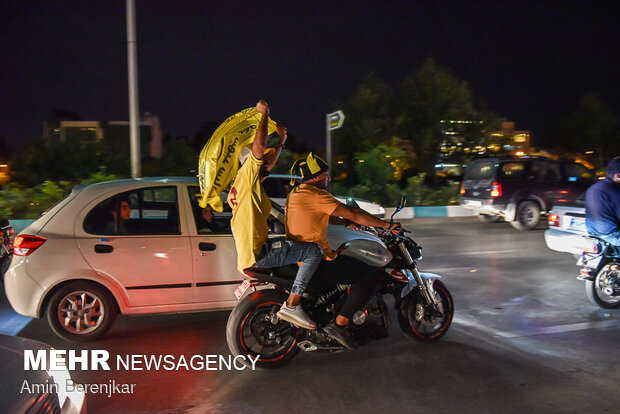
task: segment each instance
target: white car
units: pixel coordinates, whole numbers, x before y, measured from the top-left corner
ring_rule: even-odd
[[[77,386],[62,358],[52,366],[50,359],[37,359],[37,367],[32,366],[25,370],[26,352],[36,355],[42,353],[49,354],[54,348],[47,344],[27,338],[0,334],[0,374],[2,378],[2,386],[0,390],[0,413],[48,413],[71,414],[83,414],[87,413],[87,407],[85,391]]]
[[[290,183],[291,178],[293,178],[297,184],[301,182],[301,177],[282,174],[270,174],[263,182],[265,190],[270,199],[283,206],[285,206],[286,198],[292,187]],[[379,218],[383,219],[385,216],[385,208],[378,204],[378,203],[353,197],[334,195],[335,198],[342,203],[356,206]]]
[[[11,305],[20,314],[37,318],[45,316],[55,333],[66,340],[85,341],[100,337],[111,327],[118,313],[130,315],[231,308],[238,301],[233,293],[243,277],[236,269],[236,250],[230,228],[230,210],[215,214],[215,225],[207,226],[195,201],[199,190],[197,178],[170,177],[120,180],[79,186],[16,237],[12,263],[5,276],[5,291]],[[329,228],[329,243],[336,248],[344,241],[355,238],[377,238],[369,233],[334,226]],[[284,226],[272,224],[274,232],[282,232]],[[274,203],[274,209],[282,210]]]
[[[584,197],[582,194],[574,203],[566,205],[557,205],[553,207],[548,217],[549,228],[544,232],[544,238],[547,245],[550,249],[562,252],[571,253],[576,257],[580,256],[583,251],[591,246],[591,242],[586,239],[587,235],[585,224],[585,204]]]

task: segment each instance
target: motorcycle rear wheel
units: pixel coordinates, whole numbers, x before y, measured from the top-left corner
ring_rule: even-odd
[[[597,274],[596,278],[592,281],[587,279],[585,282],[585,288],[587,297],[593,304],[605,309],[615,309],[620,307],[620,296],[610,296],[604,293],[603,289],[608,286],[608,280],[613,276],[619,277],[618,276],[616,271],[611,270],[610,266],[616,263],[609,263],[604,266]]]
[[[418,341],[429,343],[439,340],[447,331],[453,319],[454,306],[452,296],[444,284],[438,280],[433,281],[433,288],[439,304],[439,309],[442,313],[442,317],[431,316],[425,310],[421,296],[418,291],[412,293],[402,302],[399,308],[398,317],[400,327],[405,333]]]
[[[270,289],[257,291],[243,299],[232,311],[227,322],[226,335],[227,343],[231,353],[237,356],[251,356],[253,361],[257,356],[256,366],[262,368],[275,368],[285,365],[299,352],[298,341],[301,336],[300,329],[288,323],[277,318],[276,313],[287,298],[287,294]],[[247,366],[251,366],[251,362],[245,357],[244,362]]]

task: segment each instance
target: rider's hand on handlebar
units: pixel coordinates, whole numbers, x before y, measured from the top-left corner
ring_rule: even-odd
[[[397,223],[394,223],[386,230],[393,233],[397,235],[400,234],[400,233],[403,229],[400,223],[396,222]]]

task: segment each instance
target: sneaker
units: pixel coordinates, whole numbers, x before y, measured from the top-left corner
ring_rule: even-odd
[[[342,345],[348,349],[352,349],[356,348],[355,343],[348,330],[346,326],[337,325],[334,321],[328,325],[324,327],[324,331],[328,334]]]
[[[311,320],[303,310],[300,305],[292,306],[288,306],[285,301],[277,314],[280,319],[288,322],[302,328],[311,330],[315,330],[317,326],[315,322]]]

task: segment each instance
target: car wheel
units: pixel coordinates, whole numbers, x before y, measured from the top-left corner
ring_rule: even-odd
[[[477,217],[479,221],[488,223],[500,221],[499,220],[502,218],[498,215],[480,214]]]
[[[540,209],[537,203],[530,201],[524,201],[519,204],[517,210],[515,220],[510,224],[515,228],[519,230],[528,230],[532,229],[536,227],[540,221]]]
[[[65,340],[82,342],[94,340],[105,334],[113,324],[118,314],[117,305],[113,297],[105,288],[93,283],[80,281],[67,284],[56,291],[50,299],[47,308],[47,319],[50,326],[57,335]]]

